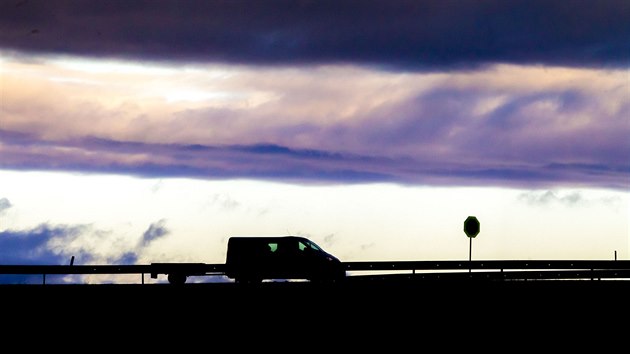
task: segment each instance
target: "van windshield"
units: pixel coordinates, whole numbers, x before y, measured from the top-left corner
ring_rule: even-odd
[[[312,242],[307,240],[303,240],[299,241],[299,249],[302,251],[306,249],[306,248],[310,248],[311,249],[319,252],[323,252],[323,250],[318,246]]]

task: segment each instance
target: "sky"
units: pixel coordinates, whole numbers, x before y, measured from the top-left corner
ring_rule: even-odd
[[[472,259],[630,259],[630,3],[626,1],[395,1],[78,1],[0,0],[0,264],[67,264],[73,255],[75,264],[147,264],[153,262],[189,262],[224,263],[229,236],[304,235],[343,261],[398,260],[468,260],[470,242],[462,230],[466,217],[477,216],[482,230],[472,243]],[[112,276],[59,276],[58,282],[109,282]],[[0,277],[0,281],[31,282],[33,277]]]

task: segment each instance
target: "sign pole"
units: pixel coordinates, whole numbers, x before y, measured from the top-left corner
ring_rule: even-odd
[[[469,239],[469,273],[473,272],[472,271],[472,239],[478,235],[480,231],[480,223],[478,219],[474,216],[469,216],[464,222],[464,231],[466,235]]]
[[[469,237],[469,269],[469,273],[471,273],[471,266],[472,248],[472,237]]]

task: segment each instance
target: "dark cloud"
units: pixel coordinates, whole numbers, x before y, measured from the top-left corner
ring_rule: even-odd
[[[138,260],[138,256],[137,252],[129,251],[112,261],[113,264],[132,265],[136,264]]]
[[[97,254],[98,250],[94,249],[92,243],[107,233],[93,229],[86,225],[51,225],[44,223],[32,229],[0,231],[0,265],[58,265],[69,264],[71,257],[75,257],[74,264],[90,264],[96,262],[100,264],[137,264],[140,255],[146,246],[169,233],[165,226],[165,218],[151,224],[148,229],[144,232],[140,241],[136,247],[119,245],[113,253],[109,255]],[[42,275],[20,275],[0,274],[0,284],[13,283],[42,283]],[[47,282],[81,282],[81,276],[52,275],[47,277]],[[108,242],[116,243],[116,238]]]
[[[49,246],[49,242],[54,239],[60,239],[76,237],[85,231],[85,226],[71,226],[42,224],[32,229],[24,230],[10,230],[0,231],[0,264],[11,265],[56,265],[67,264],[70,260],[70,255],[58,251]],[[38,283],[42,281],[42,275],[8,275],[2,274],[0,277],[0,283]],[[76,263],[88,263],[93,258],[88,253],[81,252],[74,254],[76,258]]]
[[[78,235],[84,231],[84,226],[54,226],[43,224],[33,229],[25,230],[6,230],[0,232],[0,264],[22,264],[26,265],[37,264],[65,264],[70,258],[60,253],[55,252],[48,247],[48,242],[54,238],[64,238]],[[77,255],[77,256],[88,257],[88,255]],[[86,261],[82,257],[81,261]]]
[[[192,61],[214,61],[231,63],[284,65],[289,64],[354,63],[373,65],[388,69],[402,69],[425,70],[475,67],[487,63],[505,62],[598,67],[603,66],[627,67],[630,57],[630,3],[625,0],[580,1],[546,0],[477,1],[469,0],[397,0],[391,1],[359,0],[185,1],[32,1],[16,7],[14,1],[3,1],[0,10],[0,47],[21,52],[129,58],[143,60]]]
[[[162,237],[168,234],[169,230],[165,227],[166,219],[162,219],[151,224],[148,229],[144,232],[140,241],[140,247],[146,247],[150,243],[157,239]]]

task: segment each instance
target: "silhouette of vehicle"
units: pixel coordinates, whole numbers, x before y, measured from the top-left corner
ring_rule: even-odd
[[[325,251],[315,243],[303,237],[292,236],[259,237],[251,236],[241,236],[228,239],[228,245],[226,261],[226,275],[239,283],[258,283],[265,279],[303,279],[324,282],[337,281],[345,278],[345,271],[339,259]]]

